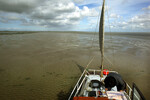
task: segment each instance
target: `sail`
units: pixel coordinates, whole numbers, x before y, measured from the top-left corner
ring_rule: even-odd
[[[100,22],[99,27],[99,43],[101,55],[101,70],[103,70],[104,54],[104,21],[105,7],[105,0],[103,0],[103,4],[101,12]],[[102,75],[102,74],[101,73],[101,75]]]

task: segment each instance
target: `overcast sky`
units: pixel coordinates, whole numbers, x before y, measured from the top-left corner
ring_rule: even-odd
[[[97,31],[98,29],[99,17],[101,10],[102,0],[0,0],[0,30],[27,31]],[[105,26],[105,30],[109,32],[109,31],[126,32],[137,32],[141,31],[146,32],[150,32],[150,0],[106,0]]]

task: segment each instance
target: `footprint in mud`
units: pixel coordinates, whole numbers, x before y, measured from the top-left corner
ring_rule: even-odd
[[[55,76],[57,77],[62,75],[64,74],[56,74]]]
[[[143,74],[145,71],[144,70],[140,70],[138,73],[137,72],[135,76],[139,76]]]
[[[46,72],[47,74],[52,75],[54,73],[50,72]]]
[[[5,70],[0,68],[0,73],[5,71]]]
[[[19,76],[18,79],[21,79],[21,76]]]
[[[51,72],[46,72],[46,74],[50,75],[54,74]],[[42,77],[46,77],[48,75],[42,75]]]
[[[139,71],[142,72],[146,72],[143,70]]]
[[[64,75],[62,74],[58,74],[54,72],[45,72],[49,75],[55,75],[57,77],[61,75]],[[42,77],[45,77],[45,75],[42,75]]]
[[[24,84],[15,84],[17,85],[12,85],[13,87],[17,87],[24,86]]]
[[[26,77],[25,80],[30,80],[31,78],[30,77]]]
[[[29,89],[29,91],[34,91],[34,89]]]
[[[45,75],[42,75],[42,77],[45,77]]]

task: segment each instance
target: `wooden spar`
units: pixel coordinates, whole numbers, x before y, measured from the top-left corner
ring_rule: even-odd
[[[105,7],[105,0],[103,0],[103,4],[101,12],[100,22],[99,27],[99,43],[101,55],[101,68],[100,66],[101,70],[101,77],[103,77],[103,70],[104,56],[104,21]]]

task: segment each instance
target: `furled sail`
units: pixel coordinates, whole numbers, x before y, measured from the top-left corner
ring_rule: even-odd
[[[105,7],[105,0],[103,0],[103,4],[101,12],[100,22],[99,27],[99,43],[101,55],[101,71],[102,69],[101,73],[101,77],[103,73],[103,69],[104,57],[104,21]]]

